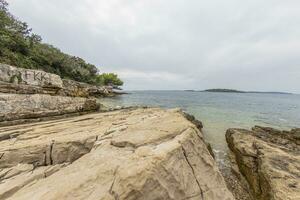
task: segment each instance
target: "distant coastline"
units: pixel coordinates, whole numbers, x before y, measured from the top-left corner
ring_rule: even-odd
[[[269,91],[265,92],[259,91],[245,91],[230,89],[208,89],[200,92],[215,92],[230,93],[252,93],[267,94],[288,94],[290,95],[294,93],[282,92],[277,92]]]
[[[244,91],[232,89],[225,89],[218,88],[214,89],[209,89],[200,91],[198,90],[185,90],[183,91],[190,92],[204,92],[221,93],[249,93],[266,94],[279,94],[292,95],[293,93],[284,92],[280,92],[266,91],[267,92],[259,91]]]

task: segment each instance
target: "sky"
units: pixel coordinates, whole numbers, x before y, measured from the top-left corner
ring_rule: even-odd
[[[196,0],[82,0],[78,1],[70,0],[8,0],[10,11],[21,20],[26,22],[32,27],[34,32],[42,36],[44,42],[52,44],[69,54],[81,57],[88,62],[97,66],[101,72],[116,72],[125,82],[124,89],[131,90],[173,90],[192,89],[199,90],[211,88],[227,88],[243,90],[300,92],[300,0],[294,0]]]

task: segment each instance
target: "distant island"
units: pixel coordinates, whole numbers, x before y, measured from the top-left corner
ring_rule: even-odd
[[[293,93],[283,92],[270,92],[254,91],[243,91],[232,89],[208,89],[200,92],[214,92],[229,93],[254,93],[269,94],[291,94]]]
[[[235,93],[247,93],[245,91],[241,91],[232,89],[208,89],[203,91],[204,92],[220,92]]]

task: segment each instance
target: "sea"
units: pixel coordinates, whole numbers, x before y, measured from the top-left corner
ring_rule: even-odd
[[[204,124],[203,134],[207,142],[211,144],[218,163],[220,167],[225,167],[229,164],[227,157],[228,149],[225,137],[226,130],[230,128],[242,128],[251,129],[254,125],[266,126],[285,130],[289,130],[293,128],[300,127],[300,94],[254,93],[233,93],[211,92],[183,91],[128,91],[128,94],[121,95],[116,97],[108,98],[103,99],[103,105],[114,107],[121,106],[150,106],[166,108],[179,108],[193,115]]]

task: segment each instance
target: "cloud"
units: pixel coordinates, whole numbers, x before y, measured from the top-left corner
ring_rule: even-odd
[[[10,5],[11,11],[21,19],[29,23],[36,33],[41,34],[46,42],[50,43],[71,54],[79,56],[96,65],[103,71],[115,71],[125,80],[125,89],[202,89],[216,87],[227,87],[248,90],[263,90],[300,92],[300,62],[299,58],[300,46],[300,1],[288,0],[284,1],[274,0],[261,1],[257,0],[246,1],[230,0],[225,1],[221,0],[204,1],[192,0],[188,1],[180,0],[109,0],[83,0],[79,1],[63,0],[11,0]]]

